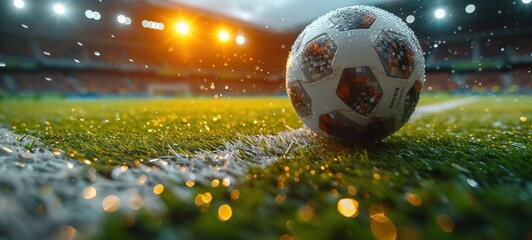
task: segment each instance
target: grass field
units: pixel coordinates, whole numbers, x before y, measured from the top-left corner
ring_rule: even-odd
[[[503,97],[478,97],[475,102],[444,112],[423,116],[410,122],[392,136],[377,144],[362,146],[319,138],[264,168],[252,166],[247,175],[228,185],[216,184],[222,179],[212,179],[212,183],[179,186],[192,192],[191,197],[183,198],[167,189],[160,195],[168,209],[162,215],[139,209],[132,223],[124,224],[125,217],[120,211],[108,214],[97,238],[116,238],[169,239],[175,238],[274,239],[476,239],[532,239],[532,203],[532,96],[508,96]],[[244,135],[272,134],[302,127],[288,99],[283,98],[252,98],[248,99],[209,99],[90,101],[1,102],[0,119],[2,125],[19,133],[38,137],[47,147],[63,150],[72,157],[88,164],[107,177],[114,167],[126,165],[133,168],[142,164],[149,165],[149,159],[178,153],[191,154],[199,150],[213,150]],[[423,96],[419,106],[454,99],[450,97]],[[25,147],[31,150],[33,146],[29,144]]]

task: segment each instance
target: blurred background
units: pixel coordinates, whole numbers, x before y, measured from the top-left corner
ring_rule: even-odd
[[[219,98],[237,96],[285,95],[285,65],[291,47],[301,30],[314,19],[336,8],[360,4],[374,5],[393,13],[405,21],[415,32],[422,46],[426,62],[426,80],[423,92],[437,94],[532,94],[532,0],[483,1],[479,0],[429,0],[425,1],[401,0],[384,1],[380,0],[340,1],[270,0],[251,1],[241,0],[197,0],[193,1],[179,0],[9,0],[0,2],[0,98],[102,98],[201,96]]]

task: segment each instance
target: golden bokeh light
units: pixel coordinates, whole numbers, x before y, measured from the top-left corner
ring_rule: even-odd
[[[196,183],[192,180],[187,180],[185,183],[186,186],[190,188],[192,188],[195,184]]]
[[[87,187],[83,190],[82,194],[84,199],[91,199],[95,197],[97,193],[96,189],[94,187],[88,186],[90,187]]]
[[[212,200],[212,194],[208,192],[205,193],[201,194],[201,193],[196,195],[194,201],[197,206],[209,205]]]
[[[370,206],[369,210],[369,214],[370,218],[372,218],[378,215],[384,215],[384,211],[381,205],[374,204]]]
[[[299,208],[296,214],[297,218],[301,221],[307,222],[311,221],[314,217],[315,213],[314,214],[314,210],[309,204],[305,204],[305,205]]]
[[[371,230],[375,238],[379,240],[393,240],[397,238],[397,232],[396,228],[394,224],[389,218],[382,214],[382,215],[378,214],[371,218],[371,225],[370,223]]]
[[[418,195],[410,193],[406,193],[405,196],[406,199],[411,205],[416,206],[420,206],[422,204],[422,200]]]
[[[156,185],[155,185],[153,189],[153,193],[157,195],[161,194],[164,190],[164,186],[162,184],[158,184]]]
[[[211,186],[214,187],[218,187],[220,183],[221,182],[217,179],[213,179],[211,182]]]
[[[441,230],[447,233],[454,231],[455,225],[455,224],[452,218],[447,215],[443,214],[441,214],[436,216],[436,221]]]
[[[233,200],[237,200],[239,198],[240,194],[239,190],[235,190],[237,189],[233,190],[230,192],[230,198]]]
[[[343,198],[338,201],[337,206],[338,212],[342,215],[346,217],[353,218],[357,216],[359,212],[359,203],[355,200],[351,198]]]
[[[347,188],[349,194],[352,195],[357,195],[358,191],[356,187],[351,185]]]
[[[113,212],[120,208],[120,199],[115,195],[107,195],[109,196],[105,197],[102,203],[102,207],[104,211],[109,212]]]
[[[222,204],[218,209],[218,219],[221,221],[225,221],[229,220],[232,216],[232,211],[231,207],[227,204]]]

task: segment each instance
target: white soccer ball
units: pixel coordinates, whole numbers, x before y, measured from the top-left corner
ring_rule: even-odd
[[[381,9],[368,6],[354,6],[335,10],[315,20],[302,31],[293,45],[287,62],[286,83],[287,91],[298,115],[309,129],[320,135],[358,142],[371,142],[380,140],[394,133],[408,121],[418,103],[425,75],[424,59],[419,43],[411,29],[398,17]]]

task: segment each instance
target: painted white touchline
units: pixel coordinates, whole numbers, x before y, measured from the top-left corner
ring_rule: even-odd
[[[465,105],[472,103],[478,99],[474,97],[468,97],[466,98],[465,98],[437,103],[421,106],[417,107],[410,119],[412,120],[425,116],[425,115],[437,113],[449,110]]]

